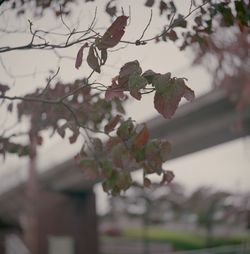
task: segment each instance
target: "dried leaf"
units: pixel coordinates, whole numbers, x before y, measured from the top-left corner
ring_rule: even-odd
[[[154,105],[158,112],[164,116],[166,118],[171,118],[175,112],[177,108],[182,97],[184,97],[188,100],[190,101],[194,99],[194,93],[191,89],[186,86],[183,79],[171,79],[167,84],[161,83],[158,84],[154,99]]]
[[[149,133],[147,128],[145,124],[143,128],[141,131],[140,131],[134,139],[133,142],[133,146],[137,148],[142,148],[148,141],[149,137]]]
[[[84,48],[88,46],[88,43],[85,43],[79,50],[77,54],[76,60],[75,63],[75,68],[78,69],[80,68],[78,67],[80,67],[82,63],[83,53]]]
[[[119,122],[121,118],[121,116],[119,115],[117,115],[111,119],[108,123],[109,124],[106,124],[104,128],[105,132],[105,133],[109,133],[114,130],[114,129]]]
[[[87,62],[90,67],[91,68],[95,71],[99,73],[101,72],[100,68],[100,64],[99,63],[98,58],[95,53],[95,48],[92,44],[91,46],[87,57]]]
[[[173,41],[175,41],[179,38],[178,37],[175,31],[173,30],[170,31],[170,32],[166,34],[169,39]]]
[[[125,26],[127,25],[127,21],[128,17],[123,15],[117,18],[107,30],[99,41],[97,41],[97,46],[99,50],[104,49],[111,48],[117,45],[120,41],[125,32]]]
[[[128,85],[129,77],[132,75],[140,75],[142,72],[142,70],[138,61],[136,60],[129,62],[123,65],[120,70],[118,78],[118,84],[125,89],[128,89]]]
[[[112,79],[112,85],[108,87],[105,93],[105,99],[108,101],[110,101],[115,98],[121,98],[121,100],[125,96],[123,91],[125,90],[119,85],[118,86],[117,80],[118,82],[118,76],[117,76]]]

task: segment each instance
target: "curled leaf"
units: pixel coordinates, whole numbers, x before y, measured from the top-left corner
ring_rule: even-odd
[[[111,119],[108,123],[109,124],[105,125],[104,129],[106,133],[108,133],[114,130],[114,129],[119,122],[121,118],[121,116],[119,115],[117,115]]]
[[[97,55],[96,57],[95,48],[92,44],[91,46],[87,57],[87,62],[90,67],[91,68],[95,71],[99,73],[101,72],[100,68],[100,64]]]
[[[83,53],[84,48],[88,46],[88,43],[85,43],[79,50],[77,54],[76,60],[75,63],[75,68],[78,69],[80,68],[78,67],[80,67],[82,63]]]

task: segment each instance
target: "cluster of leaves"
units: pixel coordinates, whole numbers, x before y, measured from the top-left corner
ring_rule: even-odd
[[[69,138],[70,143],[74,143],[77,139],[80,133],[80,128],[87,128],[97,132],[105,121],[112,118],[114,113],[113,112],[125,113],[121,101],[116,100],[109,102],[102,98],[101,99],[100,93],[93,93],[91,86],[85,79],[81,80],[77,80],[72,84],[64,84],[60,82],[56,83],[54,87],[50,86],[45,90],[37,89],[33,94],[28,94],[23,98],[27,99],[17,105],[19,119],[21,120],[22,116],[30,116],[31,126],[33,133],[39,134],[39,132],[52,127],[53,132],[57,131],[64,138],[66,129],[70,129],[73,134]],[[37,102],[36,107],[30,107],[30,100]],[[64,124],[60,123],[64,120]]]
[[[18,154],[20,156],[26,156],[30,154],[30,147],[27,145],[18,144],[10,141],[10,138],[6,138],[0,137],[0,155],[1,153],[4,159],[6,155],[7,154],[9,153],[14,154]]]
[[[118,17],[101,37],[100,36],[96,37],[95,41],[96,42],[91,45],[89,49],[87,58],[87,62],[90,68],[99,73],[101,72],[101,66],[105,64],[107,59],[107,49],[116,46],[120,41],[125,32],[125,28],[127,24],[127,21],[128,17],[123,15]],[[89,46],[86,42],[78,51],[75,63],[75,66],[78,70],[81,65],[82,65],[83,53],[84,49]]]
[[[143,94],[151,92],[155,92],[154,101],[154,105],[157,111],[161,114],[166,118],[171,118],[175,112],[177,108],[182,97],[186,98],[188,101],[192,101],[194,98],[194,93],[185,83],[185,78],[181,78],[171,77],[171,73],[162,74],[149,70],[142,73],[142,70],[138,61],[137,60],[126,63],[120,70],[119,75],[112,79],[112,85],[108,87],[104,97],[108,100],[112,100],[114,98],[122,98],[125,96],[124,92],[129,91],[130,95],[136,99],[140,101]]]
[[[167,160],[170,152],[170,143],[164,140],[150,140],[148,130],[146,126],[138,128],[131,119],[123,120],[120,115],[117,115],[105,125],[105,132],[109,134],[109,138],[103,143],[100,139],[96,138],[91,140],[92,146],[89,150],[95,150],[94,157],[91,158],[91,154],[87,151],[83,147],[77,158],[80,166],[83,170],[86,176],[94,179],[98,178],[103,180],[103,190],[113,195],[121,194],[119,193],[128,189],[133,183],[130,173],[136,169],[143,168],[144,174],[144,185],[149,187],[151,183],[147,175],[150,174],[155,173],[162,176],[162,184],[171,182],[174,176],[171,171],[166,171],[162,168],[162,164]]]

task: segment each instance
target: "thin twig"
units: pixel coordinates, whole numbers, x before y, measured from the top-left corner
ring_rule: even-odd
[[[51,82],[58,74],[60,70],[60,67],[58,67],[58,68],[54,75],[50,77],[49,78],[46,86],[41,94],[43,96],[46,94]]]
[[[153,12],[151,8],[150,15],[150,17],[148,22],[142,33],[142,34],[138,40],[138,41],[142,41],[140,40],[144,37],[145,33],[149,27],[152,21]]]

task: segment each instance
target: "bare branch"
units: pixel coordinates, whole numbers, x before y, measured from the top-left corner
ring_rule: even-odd
[[[152,9],[151,9],[150,13],[150,17],[148,22],[145,28],[142,33],[142,34],[138,40],[136,41],[142,41],[140,40],[144,37],[145,33],[149,27],[151,23],[153,14]]]
[[[44,96],[46,94],[51,82],[58,74],[60,70],[60,67],[58,67],[58,68],[54,75],[53,76],[48,78],[48,81],[46,86],[43,91],[41,95]]]

